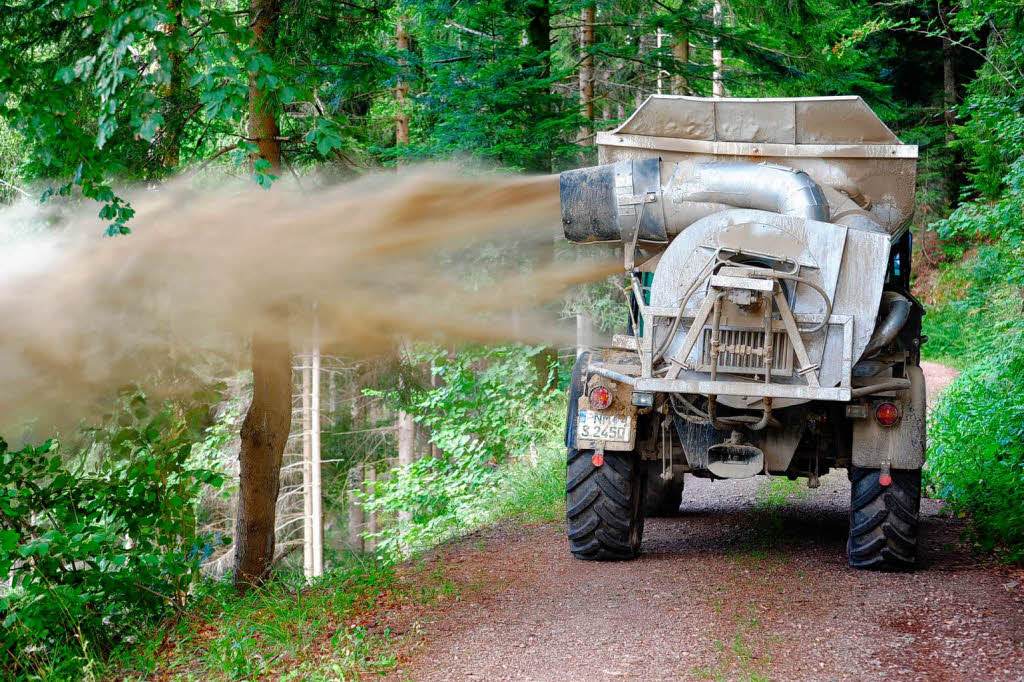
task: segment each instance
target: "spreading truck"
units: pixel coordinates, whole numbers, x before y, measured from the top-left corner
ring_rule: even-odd
[[[596,135],[600,165],[561,173],[560,196],[564,235],[571,243],[608,243],[621,248],[629,326],[606,347],[581,354],[572,372],[566,433],[568,542],[574,556],[588,560],[630,560],[640,552],[645,516],[673,514],[679,510],[685,474],[719,480],[767,475],[805,478],[811,488],[833,468],[846,468],[851,484],[848,562],[856,568],[911,569],[915,564],[925,443],[925,383],[920,364],[922,306],[910,292],[912,243],[908,227],[914,208],[917,147],[903,144],[859,97],[744,99],[651,96],[617,129]]]

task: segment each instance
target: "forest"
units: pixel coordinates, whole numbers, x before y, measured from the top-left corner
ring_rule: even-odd
[[[465,233],[508,200],[493,178],[539,177],[597,163],[595,134],[621,124],[651,94],[739,97],[861,96],[903,142],[920,147],[913,232],[914,292],[925,306],[923,356],[959,373],[929,412],[925,490],[965,523],[961,541],[983,560],[1016,567],[1024,561],[1024,8],[1021,0],[765,0],[587,0],[2,0],[0,24],[0,290],[7,341],[0,344],[0,580],[0,671],[8,679],[351,679],[396,668],[391,641],[356,617],[384,600],[444,599],[448,583],[440,576],[428,596],[402,593],[401,567],[434,547],[499,522],[557,522],[565,516],[565,396],[577,348],[626,328],[620,281],[541,236],[487,240],[464,251],[419,244],[402,259],[353,249],[343,284],[327,284],[327,263],[304,264],[305,253],[332,250],[330,229],[313,232],[322,242],[300,244],[253,229],[252,244],[217,237],[218,221],[344,220],[347,213],[372,220],[375,191],[382,215],[412,194],[431,230],[460,215]],[[205,285],[234,291],[220,306],[213,288],[189,295],[203,311],[252,322],[233,302],[273,287],[257,275],[264,258],[290,259],[312,284],[292,344],[273,333],[274,315],[259,318],[239,351],[146,342],[160,325],[130,315],[156,313],[161,295],[173,300],[209,249],[225,266]],[[109,251],[103,267],[62,287],[20,290],[21,254],[53,243],[68,223],[86,224],[100,240],[74,254]],[[76,313],[74,330],[54,304],[29,321],[31,298],[71,292],[100,282],[123,315],[111,323]],[[406,315],[435,306],[441,335],[423,332],[431,323],[397,322],[358,300],[399,290]],[[134,329],[125,347],[96,343],[108,359],[61,359],[57,350]],[[438,257],[468,290],[446,305],[427,294],[451,288],[427,260]],[[148,214],[173,227],[186,247],[167,240],[132,251],[155,227]],[[114,382],[83,388],[100,360],[119,366]],[[555,294],[530,297],[523,273],[545,276]],[[520,288],[523,301],[500,307],[479,294]],[[372,242],[371,229],[352,229],[338,238]],[[23,378],[40,359],[52,365],[45,376]],[[146,279],[144,256],[165,254]],[[455,202],[471,190],[483,197],[460,209]],[[472,304],[501,322],[473,321]],[[301,199],[339,207],[318,213]],[[222,330],[235,335],[244,326],[224,319]],[[398,333],[356,331],[374,323]],[[432,203],[427,185],[449,194]],[[171,201],[155,215],[141,207]]]

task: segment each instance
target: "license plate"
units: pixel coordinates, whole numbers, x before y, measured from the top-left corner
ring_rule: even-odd
[[[578,438],[586,440],[598,440],[618,442],[629,442],[631,438],[631,421],[629,417],[624,417],[602,414],[586,408],[582,408],[578,410],[577,433]]]

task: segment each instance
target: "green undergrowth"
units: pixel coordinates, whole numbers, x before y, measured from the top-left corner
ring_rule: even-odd
[[[422,565],[416,556],[404,560],[405,567],[422,574],[410,581],[396,580],[398,563],[393,558],[345,555],[340,566],[310,586],[296,573],[281,573],[261,588],[239,598],[225,581],[203,581],[184,611],[159,626],[137,634],[129,644],[116,651],[93,678],[102,680],[115,675],[127,680],[143,680],[157,675],[180,681],[265,679],[296,680],[345,680],[387,672],[395,664],[389,631],[366,628],[362,616],[383,602],[426,603],[453,596],[457,590],[438,561]],[[454,530],[447,526],[442,541],[508,518],[520,523],[555,520],[564,515],[565,466],[560,434],[556,432],[502,467],[494,487],[480,497],[470,522]],[[560,422],[564,416],[564,402],[555,401],[536,417],[540,424]]]
[[[1020,259],[1005,243],[983,247],[975,257],[945,266],[939,275],[934,306],[924,320],[929,341],[924,347],[925,357],[961,369],[961,374],[943,394],[929,415],[928,461],[925,473],[931,494],[949,501],[951,513],[971,518],[968,539],[982,551],[994,551],[1009,562],[1024,562],[1024,320],[1020,283]]]
[[[376,605],[382,597],[395,593],[394,567],[384,562],[352,557],[308,586],[301,575],[284,574],[243,596],[238,596],[228,582],[211,580],[202,584],[185,610],[149,632],[140,633],[135,643],[114,652],[101,679],[115,676],[126,680],[142,680],[158,676],[178,680],[235,680],[272,677],[283,680],[321,680],[352,679],[361,674],[387,671],[395,662],[387,653],[388,632],[371,631],[353,618]]]

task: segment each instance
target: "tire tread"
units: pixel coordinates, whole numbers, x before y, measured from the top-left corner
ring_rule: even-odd
[[[848,544],[849,563],[852,567],[891,570],[909,570],[915,566],[918,543],[921,478],[921,470],[894,470],[890,472],[892,483],[883,487],[879,482],[879,469],[859,468],[852,470],[851,482],[850,530]]]

